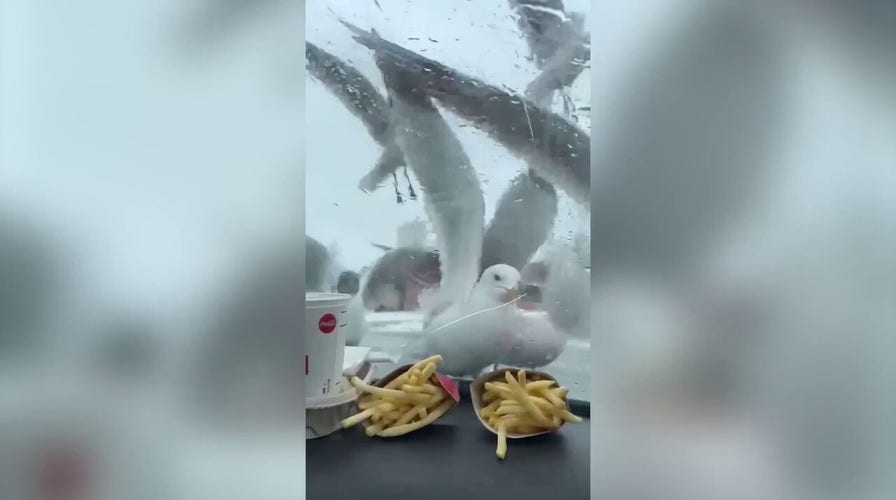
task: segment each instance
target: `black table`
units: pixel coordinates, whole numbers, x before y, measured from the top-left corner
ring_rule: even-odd
[[[528,499],[587,500],[590,492],[590,419],[578,424],[566,424],[558,432],[526,439],[509,439],[506,458],[502,461],[495,457],[497,437],[482,427],[474,412],[465,386],[460,404],[434,424],[405,436],[394,438],[370,438],[365,435],[361,425],[322,438],[306,441],[307,471],[307,499],[313,500],[378,498],[428,500],[452,499],[471,500],[512,500]],[[574,412],[582,416],[588,415],[588,405],[572,404]]]

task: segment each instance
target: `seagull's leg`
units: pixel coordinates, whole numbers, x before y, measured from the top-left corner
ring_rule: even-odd
[[[412,183],[409,177],[406,166],[404,169],[404,175],[408,183],[409,195],[411,200],[416,200],[417,196]]]
[[[396,199],[398,204],[402,204],[403,203],[403,199],[400,190],[399,190],[397,174],[393,170],[392,174],[393,178],[393,185],[396,196]]]

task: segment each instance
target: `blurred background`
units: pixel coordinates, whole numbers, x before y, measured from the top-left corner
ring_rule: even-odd
[[[626,4],[597,3],[592,12],[594,59],[592,263],[592,337],[597,435],[592,452],[592,487],[596,498],[884,498],[893,495],[894,438],[893,351],[896,248],[894,189],[896,102],[893,57],[896,10],[891,2],[728,2],[659,0]]]
[[[0,487],[7,498],[223,498],[299,498],[303,495],[304,454],[298,370],[301,349],[293,326],[301,324],[303,193],[302,5],[285,3],[275,17],[263,17],[264,1],[233,17],[231,3],[206,0],[143,2],[131,5],[105,0],[91,0],[75,4],[6,0],[0,2],[0,372]],[[271,281],[272,272],[293,277],[291,290]]]
[[[307,31],[307,39],[355,66],[378,86],[376,66],[335,20],[336,15],[435,60],[521,93],[539,72],[507,3],[464,2],[444,7],[421,2],[162,1],[138,5],[102,0],[59,5],[38,1],[1,0],[0,5],[0,453],[0,483],[11,498],[302,498],[305,439],[289,419],[300,407],[289,353],[302,351],[289,333],[301,320],[288,304],[299,304],[308,235],[335,261],[320,286],[337,287],[343,270],[363,271],[399,242],[399,225],[427,220],[401,172],[398,178],[399,205],[392,181],[366,195],[357,188],[379,153],[358,120],[302,71],[303,8],[318,19]],[[896,94],[896,7],[892,2],[651,0],[643,2],[564,2],[566,11],[582,14],[596,50],[588,70],[551,104],[559,115],[573,111],[591,136],[592,200],[586,215],[560,192],[552,238],[569,241],[591,268],[590,336],[569,334],[562,356],[585,352],[562,369],[593,407],[592,489],[595,498],[892,498],[896,489],[894,334],[896,330]],[[443,113],[482,176],[487,221],[509,181],[524,166],[449,113]],[[407,316],[368,322],[368,344],[394,356],[405,340],[382,332],[390,322],[408,326]],[[407,230],[406,237],[427,244],[427,231]],[[350,202],[364,199],[362,214]]]

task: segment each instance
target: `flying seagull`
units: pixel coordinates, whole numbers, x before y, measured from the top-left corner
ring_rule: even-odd
[[[381,72],[388,91],[395,140],[423,190],[424,207],[435,233],[440,262],[441,282],[439,289],[439,300],[434,301],[434,308],[468,296],[478,278],[483,236],[484,200],[477,173],[458,139],[427,95],[420,92],[414,77],[407,69],[381,49],[388,46],[375,42],[381,38],[374,32],[366,32],[354,27],[356,40],[373,49],[376,63]]]
[[[517,96],[387,41],[376,35],[342,21],[353,32],[355,40],[376,52],[379,66],[388,65],[401,73],[415,93],[435,98],[453,112],[470,121],[515,154],[530,162],[536,173],[564,191],[579,204],[590,208],[590,136],[563,117],[541,107],[521,96]]]

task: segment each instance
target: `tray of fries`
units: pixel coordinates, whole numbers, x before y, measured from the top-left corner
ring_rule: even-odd
[[[413,364],[400,367],[385,376],[373,386],[356,377],[351,378],[352,385],[361,392],[358,402],[359,413],[345,419],[340,423],[344,429],[361,423],[365,424],[365,432],[368,436],[395,437],[404,435],[430,425],[457,405],[460,401],[459,388],[453,380],[436,372],[441,356],[436,355]]]
[[[567,422],[579,423],[583,419],[571,413],[567,397],[568,389],[560,386],[556,379],[546,373],[519,369],[507,368],[484,374],[471,383],[470,390],[472,404],[477,417],[484,427],[498,436],[496,455],[500,460],[505,458],[507,445],[505,440],[527,438],[556,431]]]

